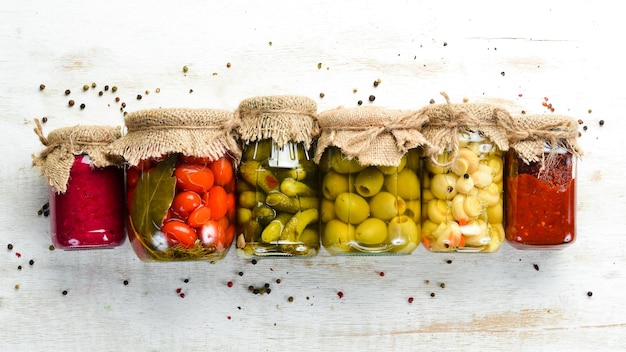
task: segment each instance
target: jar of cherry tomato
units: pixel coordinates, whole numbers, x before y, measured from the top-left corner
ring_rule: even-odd
[[[428,116],[429,121],[422,131],[431,144],[424,159],[422,199],[422,226],[423,244],[431,252],[493,252],[498,250],[504,241],[503,210],[503,178],[504,166],[503,151],[509,149],[505,131],[497,121],[509,115],[506,111],[487,104],[448,104],[434,104],[421,110]]]
[[[317,105],[312,99],[298,96],[267,96],[247,99],[241,102],[237,111],[241,121],[240,131],[241,139],[244,144],[242,160],[238,170],[237,235],[237,243],[238,253],[243,257],[311,257],[317,255],[319,248],[319,233],[318,166],[313,162],[310,149],[319,130],[316,119],[317,115]]]
[[[34,158],[33,164],[39,166],[43,174],[47,177],[49,185],[49,212],[52,243],[57,248],[65,250],[112,248],[122,245],[126,237],[124,226],[125,211],[124,202],[124,172],[121,159],[112,157],[106,153],[106,147],[121,136],[121,129],[107,126],[77,126],[52,130],[46,138],[43,134],[41,124],[35,120],[37,126],[35,130],[46,149]]]
[[[202,109],[149,109],[128,114],[124,119],[128,133],[110,146],[111,152],[126,159],[127,201],[128,212],[127,227],[132,247],[140,259],[156,261],[208,260],[220,260],[227,254],[233,241],[235,230],[235,167],[241,154],[234,135],[235,124],[232,112],[222,110]]]
[[[576,141],[578,134],[577,121],[568,117],[555,115],[524,115],[513,119],[512,128],[510,135],[511,147],[506,156],[507,167],[506,178],[506,239],[514,247],[520,249],[549,248],[556,249],[563,248],[573,243],[576,238],[576,192],[577,158],[583,154]]]
[[[391,255],[410,254],[418,247],[421,239],[420,166],[421,147],[427,142],[419,131],[425,120],[424,116],[411,111],[394,110],[375,107],[359,107],[347,109],[336,109],[321,113],[319,119],[321,131],[315,156],[321,170],[321,211],[320,222],[323,246],[331,255]]]

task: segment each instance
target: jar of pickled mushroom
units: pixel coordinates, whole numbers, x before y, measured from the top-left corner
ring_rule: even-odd
[[[424,135],[432,145],[428,150],[424,160],[422,196],[422,226],[423,244],[429,250],[435,252],[493,252],[499,249],[504,241],[503,212],[503,151],[509,149],[505,131],[500,127],[498,120],[509,114],[505,111],[486,104],[452,104],[448,103],[427,106],[421,111],[430,118],[423,131]]]
[[[121,136],[121,129],[107,126],[79,126],[62,128],[51,131],[47,137],[43,135],[41,123],[35,119],[36,126],[35,131],[45,148],[39,155],[34,157],[33,164],[40,167],[42,174],[47,177],[49,186],[49,212],[52,244],[57,248],[65,250],[112,248],[122,245],[127,237],[124,228],[125,209],[124,204],[124,172],[121,159],[112,157],[106,153],[106,147]]]
[[[140,259],[148,261],[219,260],[227,254],[233,241],[235,230],[235,168],[241,153],[235,138],[235,122],[232,112],[213,109],[187,109],[166,108],[144,110],[131,113],[124,118],[128,133],[110,146],[111,152],[124,158],[127,164],[126,176],[128,217],[127,226],[130,241],[135,252]]]
[[[243,258],[260,257],[313,257],[319,252],[319,229],[318,225],[319,211],[318,186],[319,174],[317,165],[313,162],[310,149],[319,131],[317,123],[317,104],[309,98],[297,96],[266,96],[246,99],[240,103],[237,113],[240,119],[240,136],[244,144],[242,160],[238,169],[237,196],[237,244],[238,252]]]
[[[578,136],[577,121],[565,116],[551,115],[524,115],[512,119],[511,130],[509,135],[511,146],[506,155],[507,172],[505,176],[506,202],[506,239],[514,247],[520,249],[549,248],[556,249],[566,247],[576,240],[576,160],[583,154],[576,141]]]
[[[387,255],[410,254],[418,247],[421,238],[420,165],[421,148],[426,142],[419,130],[426,119],[409,111],[395,110],[373,107],[344,108],[322,112],[319,117],[321,132],[316,151],[315,159],[319,164],[322,180],[321,189],[320,220],[322,244],[329,253],[335,255]]]

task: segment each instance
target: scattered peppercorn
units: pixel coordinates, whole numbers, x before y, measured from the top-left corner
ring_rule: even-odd
[[[89,89],[89,85],[86,84],[83,86],[83,90],[86,91]]]
[[[430,99],[429,103],[431,104],[435,104],[435,100],[434,99]]]
[[[587,294],[587,296],[591,297],[593,294],[593,292],[592,291],[588,291]]]
[[[293,302],[294,301],[294,297],[293,296],[289,296],[288,298],[288,302]]]
[[[440,287],[443,288],[445,288],[445,283],[440,283]]]
[[[176,291],[176,293],[181,293],[182,292],[182,288],[177,288]]]
[[[160,93],[160,88],[156,88],[155,91],[156,93]]]
[[[187,279],[186,277],[183,281],[184,283],[188,283],[189,281],[188,277]]]
[[[179,296],[184,299],[186,295],[184,294],[186,293],[180,293]]]
[[[193,93],[193,89],[189,89],[189,94]]]
[[[150,93],[149,89],[148,91],[147,89],[145,92],[146,95],[149,95]]]
[[[369,99],[370,102],[373,102],[375,100],[375,96],[374,95],[370,95],[368,99]]]
[[[13,248],[13,246],[10,242],[7,246],[8,250],[12,250]]]
[[[44,90],[45,89],[45,85],[44,84],[40,84],[39,88],[40,90]]]
[[[16,252],[15,254],[17,258],[20,258],[21,257],[21,253],[20,252]]]
[[[281,279],[276,279],[276,283],[279,284],[281,283]]]
[[[115,100],[115,102],[119,102],[120,101],[120,97],[116,97]]]
[[[254,291],[254,286],[250,285],[248,288],[248,289],[250,292]]]
[[[228,287],[232,287],[233,286],[233,282],[232,281],[228,281],[227,284]]]
[[[42,215],[43,213],[43,209],[39,209],[37,212],[38,215]]]
[[[322,92],[319,94],[320,98],[322,98],[326,95]]]
[[[229,68],[231,67],[231,63],[229,62],[227,62],[226,67]]]
[[[98,95],[101,96],[105,93],[101,90],[102,91],[99,91]]]
[[[271,292],[271,289],[269,288],[268,288],[264,291],[268,294],[272,293]]]
[[[584,123],[582,119],[578,119],[578,124],[581,125]]]
[[[67,295],[69,293],[67,292],[69,291],[66,290],[62,291],[63,296],[64,295]]]
[[[503,70],[500,74],[503,76],[505,76],[505,72]]]
[[[470,100],[469,99],[468,97],[464,97],[463,100],[464,103],[466,103]]]
[[[68,89],[66,89],[64,93],[66,94],[64,95],[68,95],[72,92]]]
[[[187,73],[189,69],[188,66],[184,65],[186,66],[183,66],[183,72],[186,73]]]
[[[337,294],[340,299],[343,298],[344,294],[342,291],[338,291]]]
[[[317,64],[317,68],[320,69],[322,68],[322,63],[321,62]]]
[[[138,94],[136,98],[137,100],[141,100],[142,99],[142,95]]]
[[[83,102],[82,104],[81,102],[80,107],[81,110],[85,108],[86,106]]]
[[[92,82],[91,85],[92,88],[95,88],[97,86],[95,82]]]
[[[376,87],[381,83],[381,79],[378,79],[373,82],[373,86]]]
[[[360,104],[361,106],[363,102],[361,101],[363,100],[358,100],[357,104],[360,106]]]
[[[108,91],[109,89],[109,85],[105,85],[104,87],[104,91]]]
[[[357,88],[353,88],[352,92],[353,90],[353,93],[357,93],[358,89]]]
[[[54,251],[55,250],[55,246],[54,245],[50,245],[49,248],[50,251]]]
[[[446,262],[447,264],[451,264],[452,262],[451,258],[450,260],[449,258]]]
[[[381,271],[379,274],[382,278],[383,277],[385,276],[385,273]]]
[[[253,290],[253,294],[259,294],[260,292],[260,290],[256,288]]]
[[[44,217],[48,217],[50,213],[49,209],[47,209],[43,211],[43,213]]]
[[[240,271],[238,274],[239,276],[243,276],[244,273]]]
[[[15,288],[17,291],[20,287],[20,285],[18,284],[17,285],[16,283]]]
[[[69,99],[68,104],[71,108],[72,105],[73,107],[75,103],[74,100],[70,100]]]
[[[121,105],[122,108],[125,108],[126,107],[126,103],[124,102],[122,102]]]
[[[46,123],[48,120],[48,118],[44,116],[43,118],[42,116],[42,123]]]
[[[112,86],[111,89],[112,92],[116,92],[118,88],[117,86]]]
[[[20,270],[22,270],[22,266],[20,265],[18,265],[17,269]]]
[[[424,282],[427,286],[428,284],[429,286],[430,282],[429,280],[425,280]]]
[[[269,283],[265,283],[264,286],[265,288],[269,288],[270,286],[270,284]]]
[[[533,264],[534,269],[537,271],[539,271],[539,265],[537,264]]]
[[[599,123],[600,126],[603,126],[604,124],[604,120],[600,120]]]
[[[587,125],[583,126],[583,130],[585,130],[585,131],[589,128],[586,126]]]
[[[588,109],[588,113],[592,113],[592,109]]]
[[[251,262],[254,266],[255,265],[257,264],[257,260],[256,259],[252,259]]]
[[[408,299],[408,303],[411,303],[409,304],[413,303],[414,299],[413,297],[409,297]]]
[[[128,280],[124,280],[123,283],[123,285],[127,286],[129,283],[129,281]]]
[[[30,266],[34,265],[34,260],[32,259],[30,260],[29,261],[29,265],[32,265]]]
[[[435,297],[437,295],[433,292],[431,292],[430,295],[431,297]]]
[[[447,42],[444,42],[443,45],[444,47],[448,45]]]

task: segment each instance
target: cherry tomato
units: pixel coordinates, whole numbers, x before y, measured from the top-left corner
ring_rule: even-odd
[[[127,187],[130,188],[134,188],[137,184],[140,178],[140,174],[138,168],[133,166],[127,169],[126,174]]]
[[[235,224],[231,224],[226,230],[224,238],[224,245],[227,249],[228,248],[231,246],[234,239],[235,231],[236,231],[235,226]]]
[[[200,193],[208,191],[214,185],[214,179],[213,172],[207,167],[199,165],[187,164],[183,164],[175,168],[174,174],[176,181],[177,187],[182,190]]]
[[[175,220],[167,222],[161,227],[161,232],[165,235],[167,239],[169,244],[173,246],[178,245],[185,248],[189,248],[193,247],[197,238],[197,235],[195,230],[185,223]]]
[[[230,222],[234,222],[234,221],[236,217],[236,205],[235,194],[233,193],[228,193],[227,196],[227,212],[226,214]]]
[[[211,209],[211,220],[217,220],[225,216],[228,210],[227,198],[227,194],[223,187],[219,186],[214,186],[209,190],[205,205]]]
[[[181,159],[184,164],[193,164],[205,166],[209,165],[212,161],[211,158],[206,157],[202,157],[192,156],[183,155]]]
[[[234,171],[233,170],[233,166],[230,160],[225,157],[221,157],[215,161],[209,166],[213,173],[215,180],[215,184],[222,186],[229,184],[233,178]]]
[[[211,218],[211,209],[205,206],[200,206],[191,213],[188,218],[187,222],[191,227],[196,228],[200,227],[208,222]]]
[[[196,192],[190,191],[184,191],[175,195],[171,207],[172,211],[182,219],[187,219],[192,212],[202,204],[202,201],[200,197]]]
[[[199,237],[204,247],[208,246],[221,244],[223,239],[224,231],[217,222],[210,220],[199,229]]]

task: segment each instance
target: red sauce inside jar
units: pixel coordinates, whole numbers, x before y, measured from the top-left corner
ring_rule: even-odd
[[[568,245],[574,242],[575,238],[576,186],[571,154],[557,154],[554,166],[548,170],[540,170],[541,164],[537,163],[526,164],[515,156],[509,155],[508,158],[510,175],[506,178],[506,237],[510,244],[518,248],[556,248]]]
[[[115,247],[124,243],[126,237],[124,223],[125,216],[124,199],[124,173],[123,169],[112,166],[101,168],[92,168],[89,156],[80,155],[75,157],[74,163],[71,169],[66,193],[58,194],[50,187],[50,209],[51,235],[54,246],[61,249],[76,249],[109,248]]]

